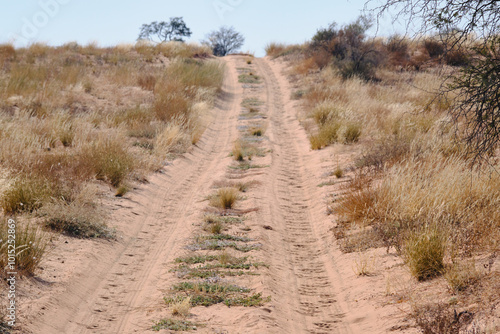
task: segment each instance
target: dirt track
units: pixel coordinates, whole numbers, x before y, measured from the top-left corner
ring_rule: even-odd
[[[75,274],[49,298],[33,317],[27,329],[34,333],[136,333],[151,332],[151,323],[168,313],[162,299],[175,277],[169,271],[175,258],[183,252],[187,240],[192,234],[206,204],[202,198],[208,194],[214,181],[226,176],[228,165],[234,162],[228,155],[238,134],[239,116],[245,88],[238,81],[237,68],[244,65],[245,58],[241,56],[230,56],[225,58],[227,65],[226,77],[222,93],[213,112],[213,118],[200,142],[192,151],[165,168],[164,172],[151,177],[150,183],[135,191],[116,206],[112,216],[113,223],[123,235],[119,242],[100,242],[84,256],[79,266],[82,271]],[[259,209],[251,218],[255,226],[268,226],[258,230],[258,239],[264,245],[258,256],[270,266],[252,286],[271,296],[271,302],[259,309],[215,307],[195,309],[194,313],[209,324],[198,332],[215,333],[211,321],[224,330],[219,333],[358,333],[346,319],[347,305],[339,294],[343,291],[342,280],[327,246],[323,228],[328,219],[325,214],[324,191],[317,187],[319,158],[310,151],[305,133],[298,123],[290,98],[290,89],[278,65],[267,59],[255,59],[252,66],[263,80],[262,84],[252,90],[266,103],[262,107],[267,125],[266,141],[269,167],[246,175],[260,181],[260,186],[249,194],[249,201]]]

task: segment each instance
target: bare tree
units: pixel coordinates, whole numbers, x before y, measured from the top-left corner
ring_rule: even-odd
[[[243,36],[234,29],[234,27],[221,27],[218,31],[214,31],[210,33],[206,36],[206,40],[202,41],[202,43],[211,47],[215,56],[224,56],[228,54],[236,51],[240,49],[243,45],[245,40]]]
[[[157,42],[177,41],[184,42],[183,37],[190,37],[192,33],[190,29],[186,25],[182,17],[172,17],[169,22],[162,21],[160,22],[155,21],[149,24],[143,24],[140,29],[138,40],[147,40]]]
[[[476,159],[485,157],[495,152],[500,143],[500,0],[381,0],[382,4],[374,9],[379,17],[385,13],[393,12],[393,20],[406,19],[407,27],[412,23],[420,25],[420,33],[438,32],[443,37],[447,51],[462,45],[467,41],[470,54],[468,61],[451,75],[451,84],[444,84],[441,89],[441,95],[451,91],[458,95],[449,111],[456,125],[465,124],[460,134],[468,145],[469,151]],[[376,0],[368,0],[367,5],[372,4]]]

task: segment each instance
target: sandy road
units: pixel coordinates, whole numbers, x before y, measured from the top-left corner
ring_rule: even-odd
[[[209,193],[211,184],[219,177],[223,176],[227,168],[227,157],[238,134],[238,116],[241,110],[240,104],[243,98],[243,87],[238,83],[237,56],[225,57],[227,69],[222,95],[218,100],[213,119],[197,147],[159,174],[153,176],[148,184],[132,194],[124,206],[114,211],[112,218],[124,232],[124,239],[112,244],[101,244],[83,265],[86,269],[70,280],[62,293],[55,295],[27,328],[33,333],[141,333],[149,331],[152,323],[166,309],[161,297],[171,284],[168,279],[173,260],[181,252],[203,207],[200,203],[200,195]],[[273,315],[261,321],[268,322],[269,333],[353,333],[348,324],[343,321],[344,315],[336,294],[340,281],[314,224],[324,218],[323,196],[309,176],[315,165],[308,161],[310,153],[305,134],[289,105],[290,92],[278,67],[268,59],[255,59],[256,68],[264,83],[257,89],[267,114],[267,133],[271,159],[270,167],[263,170],[259,196],[256,201],[259,207],[256,219],[273,229],[261,233],[266,252],[265,259],[270,268],[263,281],[266,290],[272,293]],[[233,320],[228,318],[227,333],[253,333],[252,328],[247,330]]]

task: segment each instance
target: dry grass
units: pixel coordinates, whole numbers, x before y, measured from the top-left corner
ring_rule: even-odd
[[[482,275],[481,274],[476,267],[474,261],[461,261],[463,262],[454,263],[446,269],[444,276],[452,292],[456,294],[457,293],[465,291],[468,288],[480,281]]]
[[[218,189],[215,195],[211,196],[210,201],[210,205],[217,208],[226,209],[232,209],[237,201],[238,201],[240,197],[239,194],[238,189],[231,187],[222,188]]]
[[[188,297],[186,298],[170,304],[171,311],[172,315],[177,316],[185,317],[189,316],[191,305],[191,299],[192,298]]]
[[[404,243],[403,253],[406,261],[410,269],[411,274],[420,281],[435,277],[442,274],[444,271],[444,259],[446,247],[446,235],[435,227],[427,227],[421,230],[410,232]]]
[[[467,50],[454,50],[447,59],[442,53],[443,45],[437,40],[428,37],[417,42],[394,37],[385,42],[377,42],[378,53],[386,59],[384,67],[378,68],[375,74],[377,81],[365,81],[355,78],[342,78],[341,69],[318,50],[305,45],[300,48],[272,43],[267,48],[268,55],[275,57],[289,54],[291,80],[300,90],[297,96],[304,110],[300,120],[309,135],[312,149],[320,149],[333,144],[358,144],[362,153],[355,159],[357,170],[352,180],[340,189],[341,198],[336,197],[330,209],[338,218],[335,234],[342,250],[350,252],[368,246],[360,231],[369,229],[371,239],[376,240],[371,247],[386,246],[388,252],[393,246],[399,255],[403,255],[414,277],[421,280],[444,274],[452,293],[458,294],[477,289],[488,280],[469,263],[487,254],[496,254],[500,241],[500,177],[497,164],[478,166],[465,158],[463,145],[456,141],[461,134],[452,132],[447,112],[456,97],[451,94],[437,100],[434,95],[443,83],[438,63],[458,64],[467,61]],[[415,311],[418,324],[427,333],[458,333],[457,320],[450,311],[449,305],[440,305]],[[485,289],[482,298],[490,302],[481,305],[483,311],[495,305],[492,289]],[[446,75],[450,69],[444,68]],[[456,264],[449,264],[450,259]]]
[[[168,43],[160,45],[141,44],[102,48],[93,43],[82,47],[74,42],[58,47],[52,47],[42,44],[34,44],[26,48],[16,49],[9,45],[0,45],[0,172],[2,176],[0,187],[0,205],[3,212],[9,214],[19,214],[22,219],[33,220],[53,229],[78,237],[113,237],[113,230],[106,226],[106,212],[98,200],[100,196],[124,195],[132,182],[144,179],[150,172],[161,169],[167,155],[184,152],[199,139],[204,130],[203,117],[213,104],[221,86],[224,73],[224,67],[216,61],[206,59],[211,53],[208,48],[185,43]],[[90,193],[85,190],[90,182],[106,183],[117,188],[115,193]]]
[[[0,220],[0,266],[5,269],[9,263],[8,253],[9,237],[9,230],[15,230],[15,243],[16,247],[15,262],[14,268],[8,271],[16,271],[21,275],[26,276],[30,276],[34,275],[38,266],[44,255],[48,242],[48,238],[46,234],[36,226],[16,220],[16,224],[11,224],[4,216]],[[2,270],[1,276],[5,278],[6,271]]]

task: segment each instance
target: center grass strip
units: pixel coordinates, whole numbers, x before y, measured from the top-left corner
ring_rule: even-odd
[[[206,283],[183,282],[174,286],[173,289],[182,295],[176,295],[172,297],[165,297],[164,299],[167,305],[178,302],[187,298],[190,298],[191,306],[209,306],[222,303],[226,304],[228,306],[243,306],[247,307],[260,306],[266,302],[271,301],[269,297],[264,299],[260,293],[254,294],[250,294],[251,290],[250,289],[234,285],[215,283]]]

